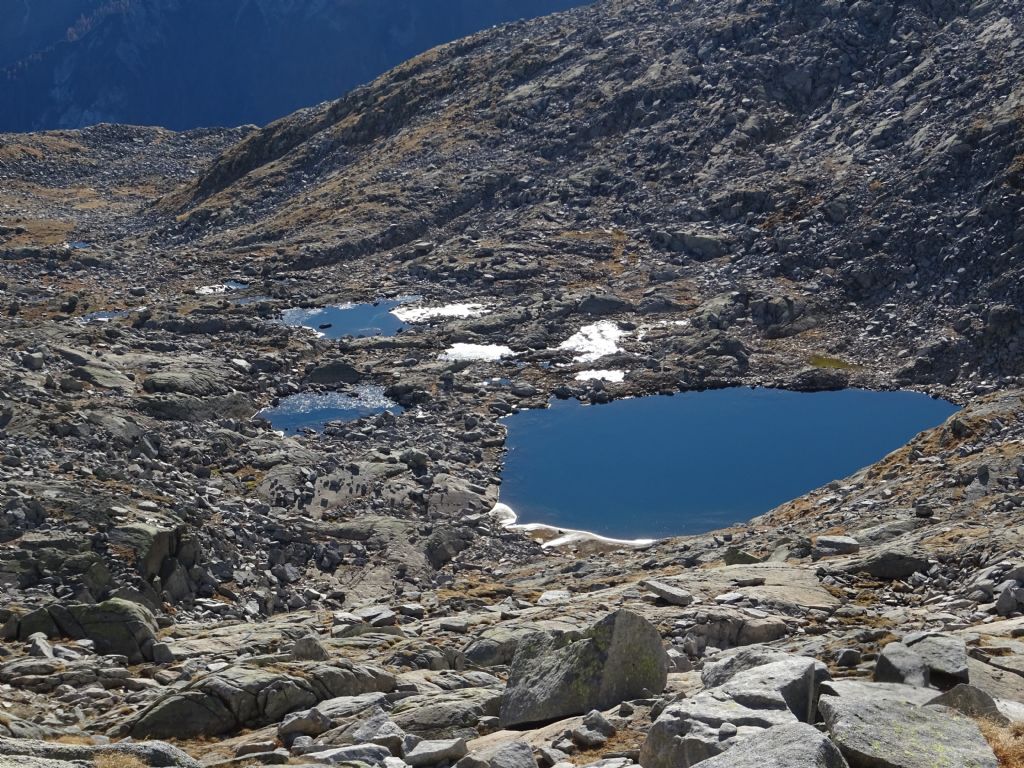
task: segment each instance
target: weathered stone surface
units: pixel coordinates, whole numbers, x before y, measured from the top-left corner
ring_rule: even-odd
[[[502,698],[500,717],[504,727],[551,720],[596,709],[606,709],[627,699],[663,690],[667,679],[668,660],[658,631],[641,617],[627,610],[620,610],[605,617],[578,639],[532,636],[520,642],[510,672],[508,686]]]
[[[929,669],[923,659],[912,650],[902,643],[896,642],[890,642],[884,647],[876,663],[874,674],[874,679],[879,682],[898,683],[924,687],[929,685]]]
[[[28,739],[12,739],[0,737],[0,765],[7,759],[11,768],[35,765],[44,766],[46,761],[70,761],[74,766],[82,765],[91,766],[97,761],[103,760],[115,765],[121,764],[128,765],[132,764],[168,768],[200,768],[200,764],[177,747],[161,742],[146,742],[105,745],[86,745],[39,741]]]
[[[373,766],[384,765],[385,761],[393,756],[387,748],[372,744],[363,744],[338,747],[334,747],[324,750],[307,753],[305,757],[318,763],[335,764],[364,764]]]
[[[855,539],[848,536],[823,535],[816,538],[814,550],[818,557],[833,555],[854,554],[860,550],[860,543]]]
[[[692,594],[678,587],[667,582],[654,580],[645,580],[641,584],[669,604],[684,607],[690,605],[694,599]]]
[[[969,674],[966,644],[962,638],[939,634],[931,634],[921,637],[907,637],[905,641],[912,652],[921,658],[929,670],[930,683],[941,688],[969,682]]]
[[[428,739],[461,738],[470,739],[476,736],[476,724],[482,716],[498,716],[502,695],[500,690],[485,688],[468,688],[437,693],[411,696],[398,701],[390,713],[395,723],[406,732]]]
[[[928,558],[918,553],[894,550],[887,550],[864,558],[848,567],[851,572],[862,572],[879,579],[893,580],[906,578],[917,572],[922,572],[927,570],[929,566]]]
[[[700,768],[848,768],[847,763],[837,747],[827,738],[811,725],[800,723],[789,725],[779,725],[739,742],[725,753],[699,763]]]
[[[96,605],[73,604],[67,607],[55,604],[48,606],[48,610],[61,633],[67,637],[93,640],[98,652],[125,655],[135,664],[152,658],[152,645],[155,641],[156,623],[150,611],[137,603],[115,598]]]
[[[687,768],[709,758],[722,753],[740,740],[767,728],[796,723],[797,719],[781,700],[769,702],[772,706],[757,709],[745,706],[735,701],[719,689],[712,689],[667,707],[652,725],[640,750],[640,763],[646,768]]]
[[[328,697],[349,697],[371,692],[391,690],[396,682],[391,675],[379,669],[345,662],[337,662],[330,665],[317,665],[302,669],[302,675],[290,675],[263,668],[235,667],[200,679],[181,690],[167,694],[142,711],[131,726],[131,734],[137,738],[147,736],[189,738],[225,734],[238,728],[259,726],[279,721],[288,713],[314,705]]]
[[[996,768],[997,762],[992,750],[973,721],[949,709],[938,707],[919,707],[909,704],[823,696],[818,704],[830,736],[853,768]]]
[[[939,705],[951,708],[969,717],[987,719],[1001,725],[1008,725],[1010,721],[999,709],[996,701],[984,691],[969,684],[961,683],[928,701],[928,705]]]
[[[478,754],[471,755],[470,757],[477,757],[491,768],[536,768],[537,762],[533,755],[533,750],[527,742],[517,740],[508,742],[490,750],[486,750]]]
[[[411,749],[406,751],[402,758],[407,764],[415,767],[420,766],[427,766],[456,761],[465,756],[468,752],[465,739],[460,738],[443,740],[425,740],[418,743]]]
[[[739,704],[755,709],[767,708],[778,709],[786,707],[801,721],[812,723],[815,717],[818,686],[816,667],[819,663],[812,659],[804,657],[791,657],[739,672],[721,686],[720,690]]]

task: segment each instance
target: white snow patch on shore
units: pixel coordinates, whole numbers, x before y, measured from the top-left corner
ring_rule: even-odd
[[[611,382],[619,382],[624,381],[625,371],[617,370],[604,370],[597,369],[593,370],[586,370],[576,373],[575,380],[582,381],[598,379]]]
[[[532,531],[545,531],[560,534],[556,537],[541,544],[542,548],[554,548],[581,541],[596,541],[617,546],[641,547],[653,543],[656,539],[617,539],[603,536],[590,532],[563,528],[540,523],[524,524],[517,524],[518,517],[514,510],[506,504],[497,502],[489,513],[504,529],[521,531],[528,533]]]
[[[452,362],[457,361],[496,361],[505,357],[511,357],[514,353],[510,347],[502,345],[455,343],[439,356],[439,360]]]
[[[195,289],[195,295],[222,295],[231,292],[243,290],[249,286],[233,281],[226,283],[202,286]]]
[[[566,349],[578,353],[574,359],[578,362],[592,362],[600,358],[621,351],[618,342],[625,334],[615,322],[606,320],[582,327],[578,332],[559,345],[559,349]]]
[[[480,303],[467,302],[463,303],[456,303],[440,306],[405,306],[394,309],[391,313],[403,322],[410,323],[422,322],[442,318],[467,318],[480,316],[493,311]]]

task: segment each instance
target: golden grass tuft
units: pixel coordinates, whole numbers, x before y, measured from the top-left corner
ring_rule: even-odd
[[[1015,722],[1008,725],[1002,725],[988,719],[979,719],[978,724],[983,734],[996,755],[1000,768],[1024,768],[1024,722]]]
[[[96,755],[94,758],[94,764],[95,768],[148,768],[147,764],[139,758],[131,754],[114,752],[109,752]]]
[[[93,739],[87,735],[83,734],[65,734],[60,736],[56,739],[56,743],[71,745],[93,745],[94,743]]]

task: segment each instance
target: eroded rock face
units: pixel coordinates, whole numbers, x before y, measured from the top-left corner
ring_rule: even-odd
[[[254,727],[280,721],[286,714],[313,705],[328,698],[391,690],[395,683],[394,677],[380,669],[343,662],[306,666],[301,669],[302,674],[286,674],[266,669],[239,666],[203,678],[180,691],[169,693],[142,712],[131,726],[130,733],[134,738],[191,738],[220,735],[245,727]]]
[[[152,649],[156,639],[157,624],[152,613],[142,605],[122,599],[115,598],[95,605],[74,604],[67,606],[54,603],[24,616],[17,625],[17,636],[26,638],[38,631],[53,637],[62,636],[74,639],[87,639],[93,641],[99,653],[122,654],[135,664],[152,658]]]
[[[640,616],[627,610],[619,610],[603,619],[577,639],[533,635],[521,639],[511,666],[508,687],[502,698],[500,718],[504,727],[547,721],[596,709],[606,709],[627,699],[662,691],[667,680],[668,658],[657,630]]]

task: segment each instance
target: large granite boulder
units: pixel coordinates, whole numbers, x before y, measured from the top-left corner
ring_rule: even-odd
[[[152,659],[152,647],[156,639],[157,624],[151,612],[140,604],[117,598],[97,604],[74,604],[67,606],[54,603],[45,608],[58,634],[74,639],[88,639],[94,641],[97,652],[104,654],[117,654],[127,656],[130,663],[139,663]]]
[[[501,700],[500,720],[503,727],[545,722],[598,709],[603,710],[629,699],[661,692],[666,685],[669,661],[657,629],[640,616],[627,610],[620,610],[606,616],[576,640],[570,634],[557,638],[546,635],[532,635],[521,639],[511,666],[507,688]]]
[[[391,712],[392,720],[403,730],[418,737],[430,739],[475,738],[477,734],[476,727],[482,717],[493,717],[498,715],[502,696],[499,689],[472,687],[439,692],[419,694],[404,698],[397,702]]]
[[[943,706],[916,706],[912,704],[855,697],[822,696],[819,705],[828,732],[852,768],[997,768],[997,759],[975,722]]]
[[[731,653],[705,668],[705,684],[714,684],[701,693],[668,706],[653,724],[641,748],[640,761],[644,768],[687,768],[727,751],[767,729],[803,722],[811,723],[815,720],[816,704],[821,683],[828,679],[827,669],[813,658],[785,654],[765,648],[753,648]],[[755,665],[759,659],[766,662]]]
[[[874,679],[879,682],[905,684],[920,687],[928,687],[930,680],[930,672],[929,668],[921,657],[901,642],[891,642],[884,647],[876,662],[874,673]]]

